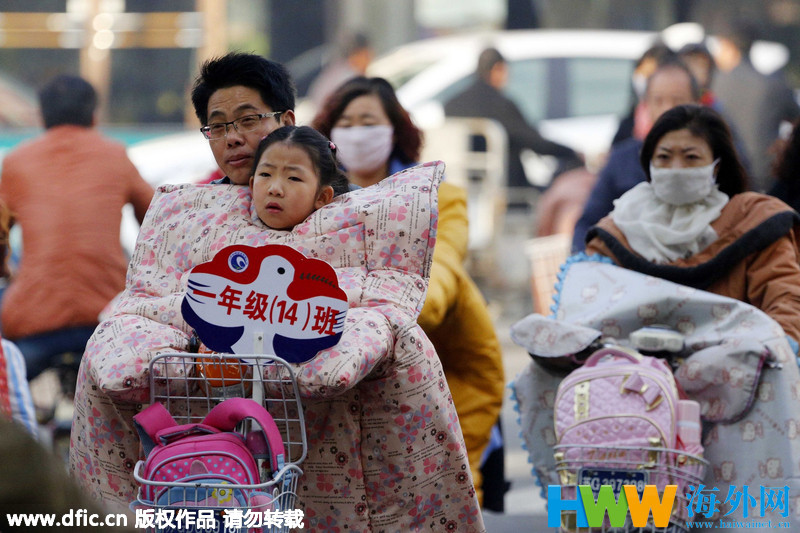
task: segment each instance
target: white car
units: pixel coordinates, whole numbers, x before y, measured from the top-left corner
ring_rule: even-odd
[[[530,124],[535,125],[545,137],[571,147],[587,156],[587,163],[601,164],[620,120],[632,105],[631,76],[635,61],[659,38],[675,50],[687,43],[700,41],[705,35],[698,24],[687,23],[672,26],[662,32],[585,30],[516,30],[466,34],[422,40],[401,46],[372,62],[367,75],[387,78],[397,90],[398,99],[409,110],[419,127],[426,129],[439,127],[444,120],[443,104],[471,83],[480,51],[489,46],[496,47],[509,63],[509,82],[505,91],[518,105]],[[760,41],[754,44],[752,59],[758,69],[769,73],[784,65],[788,59],[788,49],[777,43]],[[550,177],[532,176],[528,172],[530,180],[539,185],[546,185]],[[712,36],[707,42],[712,51],[716,43]]]

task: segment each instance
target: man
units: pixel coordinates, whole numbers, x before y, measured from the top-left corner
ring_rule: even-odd
[[[308,90],[308,95],[317,110],[321,109],[329,96],[345,82],[357,76],[364,76],[368,67],[374,56],[374,51],[370,39],[366,33],[360,32],[355,32],[343,38],[343,42],[339,47],[339,56],[321,71]]]
[[[713,56],[704,43],[700,42],[696,43],[689,43],[683,46],[678,52],[678,58],[683,61],[690,70],[696,79],[701,91],[700,104],[711,107],[716,111],[721,112],[721,107],[711,89],[712,84],[716,71],[716,63]]]
[[[612,141],[612,147],[631,137],[644,138],[651,124],[648,114],[645,110],[644,95],[648,79],[660,65],[675,60],[676,54],[670,47],[661,42],[656,42],[644,52],[635,65],[631,77],[631,81],[633,92],[634,102],[627,115],[622,118]]]
[[[768,190],[772,183],[771,168],[772,156],[769,150],[774,141],[779,137],[780,126],[783,121],[792,122],[800,115],[800,108],[795,100],[791,89],[778,73],[768,76],[757,71],[750,61],[750,51],[755,38],[755,30],[748,22],[738,22],[719,31],[719,46],[715,54],[718,71],[712,83],[712,88],[732,125],[740,133],[751,168],[751,189],[761,192]]]
[[[214,157],[224,176],[217,183],[248,185],[253,162],[253,155],[261,139],[279,127],[295,124],[294,106],[295,102],[294,85],[288,72],[283,65],[252,54],[232,53],[204,64],[192,90],[191,98],[197,116],[203,126],[201,130],[207,139]]]
[[[447,116],[487,118],[497,120],[506,130],[509,146],[508,183],[509,187],[530,187],[524,171],[520,157],[522,149],[528,148],[539,154],[555,156],[564,159],[562,171],[582,166],[581,158],[570,148],[543,138],[537,130],[528,124],[516,104],[501,92],[508,82],[508,66],[503,56],[494,48],[488,48],[481,53],[478,59],[475,81],[461,93],[457,95],[445,104],[445,112]]]
[[[204,63],[192,89],[191,99],[204,134],[223,176],[216,183],[248,185],[255,151],[261,139],[280,126],[294,124],[294,86],[288,71],[281,65],[254,54],[230,53]],[[91,392],[101,391],[100,378],[90,370],[100,364],[99,355],[90,349],[85,355],[81,365],[75,398],[70,459],[70,468],[86,490],[97,499],[113,503],[120,495],[120,487],[135,494],[136,486],[130,473],[139,455],[139,440],[125,441],[122,434],[118,435],[120,442],[113,442],[115,454],[97,455],[94,450],[105,442],[82,436],[80,427],[97,420],[97,408],[88,398]],[[132,429],[132,416],[142,407],[118,396],[103,399],[105,405],[117,402],[114,409],[125,414],[125,419]],[[82,456],[76,452],[75,443],[88,445],[93,450]],[[92,472],[107,471],[101,481],[86,482]],[[117,313],[124,313],[118,300],[108,314],[112,320]],[[137,344],[134,352],[141,353],[147,350],[146,345]],[[130,346],[121,339],[127,332],[120,329],[118,338],[123,346]],[[179,235],[184,229],[176,227],[169,232]],[[169,347],[176,350],[181,344],[175,341]],[[141,258],[134,257],[130,263],[135,266]],[[199,187],[186,186],[195,189],[189,194],[198,194]],[[168,319],[157,314],[155,321]]]
[[[4,337],[15,342],[25,356],[28,379],[32,379],[52,364],[54,357],[65,352],[83,353],[85,345],[98,323],[98,314],[124,287],[128,261],[120,243],[121,209],[130,202],[140,224],[154,194],[153,188],[142,179],[123,146],[104,137],[95,127],[96,92],[89,83],[78,77],[62,75],[52,80],[40,91],[40,105],[46,131],[40,136],[14,150],[3,161],[0,197],[8,206],[15,220],[23,228],[24,248],[20,265],[3,297],[2,306],[2,328]]]
[[[613,210],[613,201],[635,185],[645,180],[646,176],[639,162],[639,153],[643,144],[642,140],[633,137],[621,142],[612,149],[607,163],[601,171],[584,207],[582,215],[575,226],[572,245],[573,252],[583,251],[584,247],[584,237],[588,229]],[[660,66],[649,78],[644,97],[645,108],[651,124],[665,111],[679,105],[699,102],[701,94],[698,84],[685,64],[678,61],[668,61]]]

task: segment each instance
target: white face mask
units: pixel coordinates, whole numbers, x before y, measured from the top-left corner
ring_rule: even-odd
[[[647,77],[641,74],[634,73],[632,76],[632,83],[635,94],[638,100],[642,100],[645,94],[647,85]]]
[[[708,165],[700,167],[676,168],[661,168],[650,165],[650,176],[654,194],[665,203],[678,206],[694,203],[704,199],[711,193],[715,186],[715,175],[714,171],[719,159]]]
[[[334,127],[331,132],[331,139],[337,148],[337,156],[348,171],[353,172],[368,172],[373,171],[386,164],[393,149],[393,127],[389,125],[377,125],[375,126],[341,127]]]

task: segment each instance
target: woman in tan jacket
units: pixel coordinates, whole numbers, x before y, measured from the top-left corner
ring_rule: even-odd
[[[615,201],[615,209],[587,233],[587,254],[598,253],[609,257],[623,267],[746,302],[760,309],[778,322],[797,347],[800,336],[800,269],[798,243],[800,217],[788,205],[770,196],[746,191],[747,177],[735,150],[728,127],[720,116],[710,108],[685,104],[667,111],[657,120],[644,142],[640,159],[648,178]]]
[[[418,322],[435,347],[443,366],[464,437],[476,491],[482,505],[481,457],[489,444],[491,431],[500,414],[505,383],[501,348],[483,296],[463,266],[467,251],[468,225],[465,190],[444,181],[439,187],[438,202],[439,213],[436,240],[427,295]],[[337,154],[346,168],[350,182],[362,187],[368,187],[395,173],[417,164],[422,144],[422,133],[413,123],[406,110],[401,106],[391,85],[381,78],[358,77],[346,82],[329,97],[311,124],[337,146]]]

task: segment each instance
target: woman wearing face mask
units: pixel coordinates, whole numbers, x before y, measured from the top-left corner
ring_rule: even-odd
[[[504,378],[501,349],[483,297],[463,266],[467,250],[468,227],[465,192],[459,187],[443,182],[439,188],[438,204],[439,210],[437,237],[426,300],[418,321],[434,345],[442,363],[458,414],[464,436],[477,493],[482,504],[480,463],[482,454],[489,444],[491,430],[498,418],[503,398]],[[422,133],[412,122],[409,115],[399,102],[391,85],[385,79],[358,77],[345,83],[329,97],[311,125],[333,141],[351,183],[363,187],[374,185],[388,176],[417,164],[422,144]],[[500,495],[494,494],[502,503],[502,489]]]
[[[792,340],[800,340],[800,270],[798,244],[800,218],[789,206],[770,196],[746,191],[747,177],[734,147],[729,129],[719,114],[707,107],[685,105],[668,110],[656,122],[644,141],[640,159],[648,178],[616,200],[612,212],[587,233],[587,254],[598,253],[609,257],[623,267],[746,302],[760,309],[777,321]]]
[[[314,128],[331,139],[337,147],[339,157],[347,172],[349,181],[361,187],[366,187],[379,182],[388,176],[416,164],[422,144],[422,132],[414,125],[405,109],[400,105],[390,84],[382,78],[357,77],[345,83],[326,100],[312,124]]]

